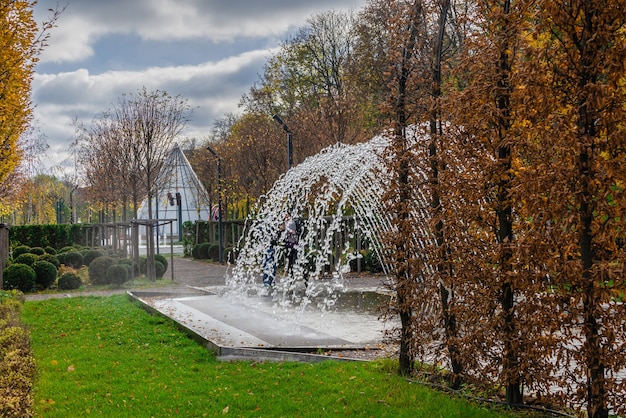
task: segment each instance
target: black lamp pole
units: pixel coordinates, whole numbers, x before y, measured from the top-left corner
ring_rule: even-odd
[[[222,177],[221,168],[221,157],[209,146],[207,146],[207,150],[217,159],[217,168],[218,190],[218,229],[219,251],[219,261],[222,265],[223,261],[223,245],[222,222],[222,198],[221,175]]]
[[[289,170],[292,166],[293,162],[292,155],[292,134],[289,128],[288,127],[280,117],[276,114],[272,116],[274,117],[273,118],[278,124],[282,125],[283,128],[287,134],[288,157],[288,168]]]

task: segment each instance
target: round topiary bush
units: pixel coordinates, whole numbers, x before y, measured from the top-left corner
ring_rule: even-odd
[[[112,258],[107,256],[103,256],[95,259],[89,264],[88,269],[89,278],[94,285],[101,285],[109,283],[106,274],[107,270],[111,265],[115,264],[115,260]]]
[[[126,266],[118,264],[113,264],[108,267],[105,274],[108,283],[117,285],[121,285],[127,281],[128,281],[128,270]]]
[[[33,268],[26,264],[14,263],[3,270],[3,287],[8,290],[16,289],[26,293],[34,291],[36,283],[36,274]]]
[[[54,264],[57,269],[59,268],[61,263],[60,262],[56,255],[55,255],[47,253],[39,257],[39,260],[46,261],[51,263]]]
[[[99,257],[106,256],[105,252],[99,249],[88,249],[80,253],[83,255],[83,263],[88,266],[90,265],[92,261]]]
[[[13,259],[14,263],[19,264],[24,264],[28,265],[32,267],[34,264],[39,258],[39,256],[31,253],[23,253]]]
[[[82,285],[82,281],[80,277],[76,274],[71,272],[66,272],[59,277],[57,285],[59,289],[66,290],[72,290],[80,288]]]
[[[138,263],[130,259],[126,258],[123,258],[118,261],[118,264],[123,265],[128,269],[129,274],[129,278],[138,276],[140,273],[140,269]]]
[[[30,251],[30,253],[35,254],[39,256],[40,256],[46,253],[45,252],[44,248],[40,247],[32,247]]]
[[[168,262],[166,258],[166,257],[161,254],[156,254],[154,255],[155,261],[158,261],[163,264],[165,270],[164,271],[164,272],[167,271],[168,266]]]
[[[166,268],[160,261],[155,259],[155,272],[156,278],[161,278],[163,277],[166,270]]]
[[[30,253],[30,247],[25,245],[20,245],[16,247],[15,247],[12,252],[12,256],[14,259],[18,257],[20,255],[26,253]]]
[[[82,256],[77,250],[70,251],[61,253],[60,252],[57,256],[61,264],[65,265],[69,267],[76,268],[78,269],[84,265]]]
[[[191,254],[194,259],[200,259],[200,244],[196,244],[192,247]]]
[[[57,250],[54,248],[50,246],[46,246],[44,249],[47,254],[55,255],[57,254]]]
[[[33,268],[36,274],[36,285],[40,286],[41,288],[46,289],[50,287],[55,281],[57,277],[57,267],[53,264],[47,261],[39,260],[34,263]]]
[[[209,249],[211,245],[210,243],[206,242],[204,243],[199,244],[199,252],[198,250],[199,255],[198,259],[208,259],[209,257]]]
[[[207,258],[212,260],[215,261],[219,261],[219,244],[210,244],[207,249]]]

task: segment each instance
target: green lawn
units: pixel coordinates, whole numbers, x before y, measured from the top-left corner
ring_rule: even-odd
[[[23,320],[30,328],[33,352],[37,363],[38,375],[34,388],[35,414],[41,417],[67,417],[90,416],[115,417],[164,417],[171,416],[194,417],[214,416],[287,417],[330,416],[388,417],[486,417],[513,416],[440,393],[406,381],[395,374],[396,365],[389,361],[367,363],[329,361],[317,364],[238,362],[219,362],[214,355],[181,332],[167,319],[149,315],[125,295],[106,297],[83,297],[24,302]]]

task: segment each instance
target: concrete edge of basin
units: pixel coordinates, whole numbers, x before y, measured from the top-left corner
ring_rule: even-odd
[[[153,315],[157,315],[169,319],[179,329],[195,341],[215,353],[218,360],[223,361],[234,361],[243,360],[289,362],[287,361],[314,363],[331,360],[338,361],[368,361],[365,360],[318,354],[317,349],[292,347],[270,348],[236,347],[227,347],[221,346],[199,334],[196,331],[168,316],[162,312],[146,303],[141,297],[167,297],[172,295],[165,292],[161,293],[157,292],[146,292],[126,291],[129,298],[149,313]],[[357,347],[341,347],[334,350],[355,350],[360,349]],[[319,349],[327,352],[331,352],[335,349],[327,347],[323,347]],[[182,294],[177,294],[174,296],[179,296]]]

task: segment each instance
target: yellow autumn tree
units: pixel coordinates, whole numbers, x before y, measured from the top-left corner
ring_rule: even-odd
[[[1,0],[0,5],[0,182],[3,182],[19,163],[21,155],[18,145],[18,139],[26,130],[32,117],[32,104],[30,100],[30,88],[36,62],[39,55],[45,45],[47,34],[59,15],[60,11],[53,11],[50,21],[43,24],[40,29],[33,17],[33,8],[37,1],[29,0]]]

